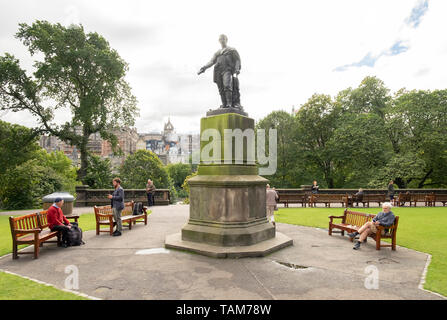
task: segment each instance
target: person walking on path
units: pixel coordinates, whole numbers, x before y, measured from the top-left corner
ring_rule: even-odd
[[[149,207],[154,205],[154,196],[156,188],[152,180],[150,179],[149,178],[146,186],[146,190],[148,202],[148,205]]]
[[[275,227],[276,225],[276,224],[274,220],[274,211],[277,204],[276,201],[278,199],[278,195],[276,191],[273,188],[272,190],[268,184],[267,183],[266,196],[267,218],[270,222],[272,222]]]
[[[349,238],[355,238],[359,233],[360,235],[359,240],[355,243],[353,249],[357,250],[360,249],[360,245],[367,237],[370,233],[374,233],[378,232],[377,226],[381,225],[386,228],[392,226],[394,222],[395,217],[391,210],[392,206],[388,201],[382,205],[382,211],[377,214],[371,221],[366,223],[357,231],[352,233],[348,233]],[[382,230],[382,235],[387,231],[386,229]]]
[[[62,198],[58,197],[54,200],[54,204],[48,209],[47,214],[47,220],[51,231],[58,231],[62,233],[62,246],[66,248],[68,245],[68,239],[67,234],[71,227],[70,223],[63,213],[61,208],[62,208],[64,201]]]
[[[121,186],[121,180],[118,178],[114,178],[112,182],[115,189],[112,195],[108,195],[108,197],[111,201],[111,206],[113,210],[113,213],[114,219],[116,223],[116,229],[114,233],[111,235],[116,236],[121,236],[122,228],[122,226],[121,213],[124,208],[124,190]]]

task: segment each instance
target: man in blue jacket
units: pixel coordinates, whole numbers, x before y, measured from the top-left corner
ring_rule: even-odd
[[[378,232],[377,226],[381,225],[385,227],[385,228],[390,227],[393,225],[395,218],[394,214],[391,211],[392,205],[388,201],[382,205],[382,212],[380,212],[374,217],[372,221],[366,223],[357,231],[352,233],[348,233],[348,237],[355,238],[359,233],[360,235],[359,239],[352,248],[356,250],[360,249],[360,245],[367,237],[370,233],[374,233]],[[382,230],[382,233],[385,233],[386,230]]]
[[[112,183],[115,189],[112,195],[108,195],[108,197],[111,201],[111,206],[113,210],[114,219],[116,223],[116,229],[114,233],[111,235],[116,236],[121,236],[122,228],[121,213],[124,208],[124,189],[120,186],[121,182],[122,181],[118,178],[114,178]]]

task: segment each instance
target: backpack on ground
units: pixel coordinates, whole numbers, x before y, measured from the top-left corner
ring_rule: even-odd
[[[71,224],[71,228],[68,230],[67,235],[67,244],[70,246],[78,246],[85,243],[82,239],[82,230],[83,229],[79,228],[78,223],[74,222],[72,223]]]
[[[133,215],[139,215],[143,213],[143,206],[142,202],[138,202],[134,204],[133,213]]]

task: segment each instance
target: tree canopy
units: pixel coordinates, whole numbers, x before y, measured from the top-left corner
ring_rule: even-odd
[[[341,91],[334,97],[323,94],[315,94],[293,114],[275,111],[259,121],[257,126],[265,129],[278,128],[278,168],[275,175],[266,177],[276,187],[294,187],[304,184],[311,184],[312,180],[320,180],[320,186],[332,188],[385,187],[390,179],[395,181],[399,188],[447,187],[447,90],[417,90],[409,91],[402,89],[392,95],[384,82],[375,77],[366,77],[356,89],[349,88]]]
[[[95,32],[86,33],[82,25],[72,25],[66,28],[60,24],[52,24],[46,21],[37,21],[30,25],[22,22],[16,36],[28,49],[31,56],[43,57],[42,61],[37,59],[34,64],[35,71],[31,77],[20,66],[20,61],[8,53],[0,57],[0,97],[2,101],[1,110],[10,110],[14,112],[26,110],[36,118],[39,124],[33,131],[35,135],[46,133],[50,134],[69,144],[77,147],[81,156],[81,167],[78,173],[80,180],[85,178],[88,162],[88,153],[87,146],[89,137],[95,133],[100,133],[101,137],[111,142],[115,148],[117,141],[112,132],[113,128],[133,125],[135,118],[138,114],[137,103],[125,78],[128,68],[127,64],[102,36]],[[55,111],[62,109],[71,115],[71,120],[61,124],[55,117]]]

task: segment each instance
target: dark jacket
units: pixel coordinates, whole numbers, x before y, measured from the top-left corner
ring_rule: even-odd
[[[354,199],[357,201],[361,202],[363,200],[364,192],[362,191],[357,192],[354,196]]]
[[[124,190],[120,185],[119,187],[115,189],[112,195],[113,197],[111,200],[111,207],[119,210],[123,210],[124,208]]]
[[[146,188],[146,193],[154,193],[156,189],[156,188],[153,182],[151,184],[147,183]]]
[[[390,183],[388,186],[388,195],[393,195],[395,194],[394,185]]]
[[[374,217],[372,221],[375,222],[375,221],[379,221],[380,225],[385,227],[389,227],[392,225],[393,225],[395,218],[394,214],[390,211],[389,213],[385,214],[384,212],[380,212]]]

